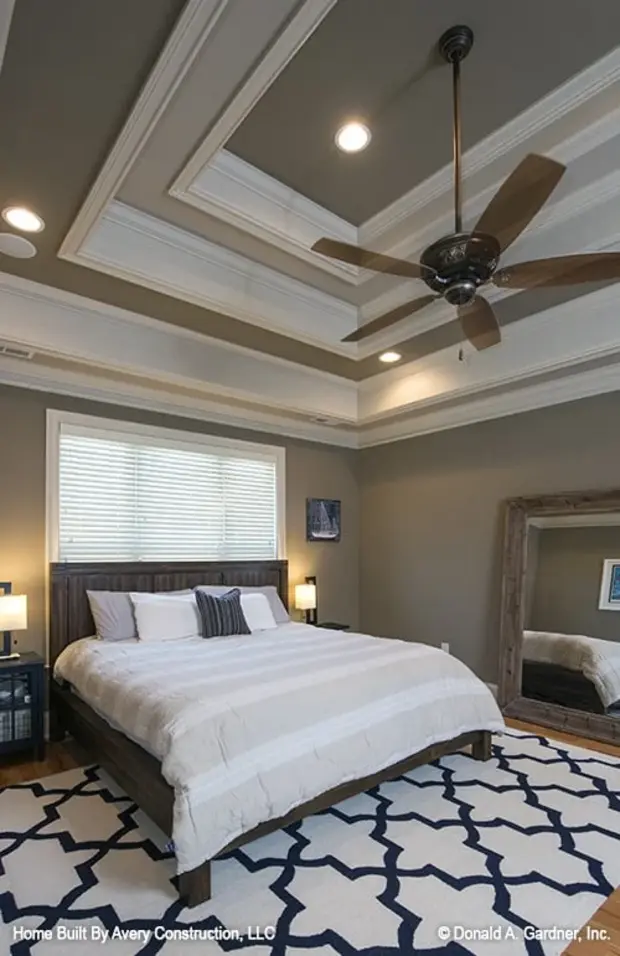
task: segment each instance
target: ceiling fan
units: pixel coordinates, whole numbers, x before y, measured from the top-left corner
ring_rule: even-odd
[[[556,286],[620,279],[620,253],[600,253],[566,256],[523,262],[498,269],[500,257],[521,234],[551,195],[565,171],[565,166],[547,157],[533,154],[527,155],[508,177],[485,209],[471,232],[462,232],[462,185],[460,65],[472,48],[474,35],[468,26],[455,26],[444,33],[439,42],[439,51],[453,69],[453,141],[455,224],[454,233],[440,239],[425,249],[418,264],[327,238],[321,238],[311,247],[314,252],[370,270],[424,281],[432,292],[407,302],[365,324],[344,338],[344,342],[355,342],[371,336],[442,298],[455,307],[465,336],[479,351],[497,344],[501,341],[500,329],[491,305],[478,291],[488,283],[507,288],[528,289],[543,285]]]

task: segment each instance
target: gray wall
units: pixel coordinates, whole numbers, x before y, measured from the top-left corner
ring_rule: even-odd
[[[488,681],[497,680],[499,595],[501,575],[502,503],[506,498],[521,495],[620,486],[620,444],[615,437],[620,410],[620,394],[612,394],[364,450],[361,454],[361,544],[360,561],[361,627],[371,633],[415,639],[434,644],[449,640],[452,651]]]
[[[620,444],[611,439],[620,411],[620,394],[614,394],[369,449],[359,453],[300,441],[26,390],[0,386],[0,445],[4,452],[0,474],[0,580],[8,579],[29,596],[30,628],[19,638],[22,649],[44,647],[45,601],[45,412],[48,407],[284,445],[287,450],[287,542],[292,585],[311,572],[318,575],[320,617],[347,622],[373,633],[439,644],[442,640],[486,680],[497,679],[497,633],[500,579],[502,501],[515,495],[620,486]],[[342,499],[343,537],[341,543],[305,543],[305,499],[308,495]]]
[[[603,561],[607,558],[620,558],[620,526],[606,527],[556,528],[539,529],[537,567],[534,579],[530,629],[582,634],[616,641],[620,641],[620,612],[598,609]]]
[[[27,593],[29,601],[29,630],[15,634],[20,648],[40,651],[44,648],[46,552],[45,548],[46,408],[54,408],[175,428],[265,442],[286,447],[286,501],[287,551],[291,588],[307,574],[316,574],[321,617],[346,622],[356,627],[358,622],[358,522],[359,508],[356,452],[196,421],[4,386],[0,386],[0,447],[3,451],[0,469],[0,580],[12,580],[15,591]],[[307,543],[305,539],[305,497],[324,497],[342,499],[342,540],[338,543]]]

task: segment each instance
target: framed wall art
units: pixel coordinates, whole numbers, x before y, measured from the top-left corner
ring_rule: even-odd
[[[317,498],[307,498],[306,503],[306,537],[308,541],[329,541],[336,542],[341,540],[341,500]]]

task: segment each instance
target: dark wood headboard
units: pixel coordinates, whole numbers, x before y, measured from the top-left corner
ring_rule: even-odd
[[[64,564],[54,563],[50,565],[50,625],[49,664],[53,665],[60,652],[73,641],[93,634],[95,630],[86,591],[91,590],[158,592],[191,588],[201,585],[250,586],[275,586],[284,604],[288,608],[288,562],[281,560],[264,561],[194,562],[145,562],[88,564]]]

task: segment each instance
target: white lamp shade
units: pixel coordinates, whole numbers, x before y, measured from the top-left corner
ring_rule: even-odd
[[[27,628],[27,595],[0,595],[0,632],[6,631],[23,630]]]
[[[295,586],[295,605],[298,610],[311,610],[316,608],[316,584],[301,584]]]

